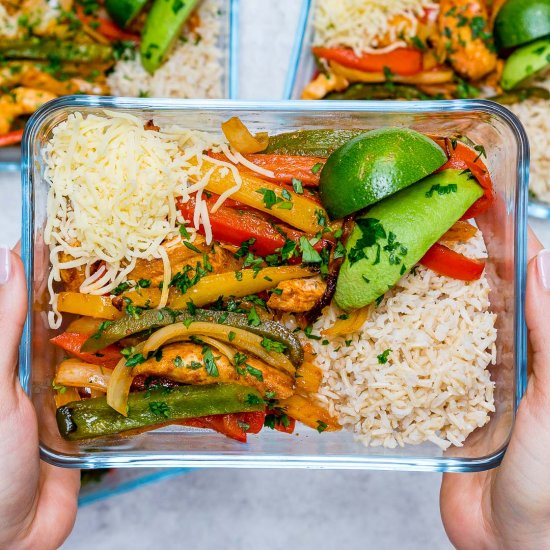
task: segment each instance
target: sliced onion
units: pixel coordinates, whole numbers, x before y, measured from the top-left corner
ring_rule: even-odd
[[[173,342],[179,339],[187,340],[191,336],[210,336],[219,340],[229,341],[229,333],[234,334],[231,344],[255,355],[266,363],[293,376],[295,375],[295,369],[290,360],[282,353],[266,350],[261,344],[262,340],[260,336],[238,328],[220,324],[194,321],[188,327],[181,323],[177,323],[164,327],[153,333],[145,343],[143,349],[144,354],[154,351],[169,342]]]
[[[55,379],[55,384],[67,387],[87,387],[105,392],[108,386],[109,380],[111,376],[111,371],[98,365],[91,364],[77,359],[69,359],[64,361],[59,365]]]
[[[127,358],[123,357],[117,364],[111,375],[107,388],[107,404],[124,416],[128,416],[128,398],[133,379],[133,367],[126,367]],[[144,344],[138,344],[135,348],[134,353],[143,353]]]
[[[221,125],[222,131],[230,144],[238,153],[247,154],[256,153],[264,150],[268,147],[269,138],[268,134],[264,132],[252,135],[248,129],[238,117],[232,117]]]

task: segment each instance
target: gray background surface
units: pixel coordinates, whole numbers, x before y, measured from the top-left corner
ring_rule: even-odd
[[[195,549],[239,549],[302,550],[344,548],[348,550],[375,548],[412,550],[451,548],[440,522],[438,502],[440,476],[435,474],[375,472],[240,470],[209,470],[181,475],[80,509],[74,531],[63,548],[74,550],[87,549]],[[280,99],[283,89],[289,53],[291,48],[300,5],[299,0],[241,0],[241,70],[240,97],[244,99]],[[0,242],[13,245],[20,235],[20,200],[19,175],[0,175]],[[539,236],[550,246],[550,225],[534,220],[533,225]]]

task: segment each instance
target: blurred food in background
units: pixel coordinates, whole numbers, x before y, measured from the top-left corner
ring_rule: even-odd
[[[527,131],[531,146],[531,197],[550,204],[550,183],[547,176],[550,169],[550,124],[549,120],[550,82],[548,78],[550,63],[550,0],[390,0],[318,0],[314,19],[315,35],[312,51],[317,63],[317,72],[303,91],[303,99],[354,100],[397,99],[409,100],[489,98],[507,106],[520,118]]]
[[[219,44],[224,1],[210,0],[182,2],[178,0],[101,0],[0,0],[0,147],[20,143],[26,119],[43,104],[59,96],[77,94],[112,95],[143,97],[218,98],[222,96],[222,50]]]

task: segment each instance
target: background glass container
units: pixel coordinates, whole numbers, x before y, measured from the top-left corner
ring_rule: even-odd
[[[239,32],[239,0],[226,0],[226,6],[223,12],[224,23],[222,27],[219,47],[223,53],[222,63],[224,68],[222,78],[222,98],[233,99],[237,98],[238,94],[238,71],[239,65],[238,54]],[[0,172],[18,172],[21,168],[21,157],[22,153],[21,146],[12,146],[8,147],[0,147]]]

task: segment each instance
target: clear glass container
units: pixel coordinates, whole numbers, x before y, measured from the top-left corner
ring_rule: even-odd
[[[226,0],[226,7],[223,12],[223,23],[221,31],[220,42],[219,46],[223,54],[222,63],[224,69],[222,75],[222,89],[223,93],[222,98],[235,99],[238,95],[238,61],[239,25],[239,0]],[[8,147],[0,147],[0,172],[18,172],[21,167],[21,159],[22,151],[20,146],[12,146]]]
[[[515,116],[499,105],[488,101],[386,102],[243,102],[112,98],[75,96],[59,99],[47,105],[34,115],[27,126],[23,146],[23,255],[29,284],[29,312],[21,347],[20,378],[38,413],[41,455],[46,461],[61,466],[83,468],[153,466],[202,467],[294,467],[415,470],[436,471],[477,471],[497,466],[503,455],[526,382],[526,333],[523,308],[526,262],[526,220],[528,161],[528,144],[524,130]],[[173,426],[130,437],[119,436],[76,443],[64,441],[57,431],[51,381],[62,353],[47,342],[53,335],[46,323],[47,294],[46,283],[49,269],[48,250],[43,241],[48,186],[43,177],[42,150],[54,127],[72,112],[101,113],[103,108],[137,115],[145,121],[152,119],[159,125],[176,124],[194,129],[219,131],[221,122],[238,115],[253,132],[266,130],[272,133],[307,128],[357,128],[370,129],[387,126],[403,126],[442,136],[466,135],[475,142],[484,144],[497,196],[496,206],[476,220],[484,233],[489,253],[487,273],[491,287],[491,307],[498,315],[497,364],[490,368],[495,385],[496,410],[487,426],[474,432],[461,448],[452,448],[445,453],[432,444],[394,449],[368,448],[355,441],[348,431],[321,434],[300,425],[293,436],[266,429],[243,445],[212,432]]]

